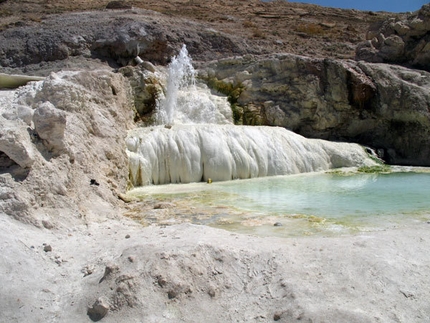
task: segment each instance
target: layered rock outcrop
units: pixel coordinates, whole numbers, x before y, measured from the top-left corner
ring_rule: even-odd
[[[114,67],[123,66],[133,62],[134,58],[139,55],[145,60],[160,64],[166,64],[182,44],[187,43],[189,52],[197,59],[213,59],[246,53],[245,44],[240,38],[234,39],[204,25],[177,18],[169,18],[155,12],[139,9],[130,10],[98,11],[49,16],[40,23],[29,22],[27,26],[7,29],[0,34],[0,64],[4,69],[29,70],[35,70],[39,73],[44,73],[50,69],[58,70],[64,67],[56,68],[50,65],[66,60],[69,67],[81,68],[86,65],[94,65],[97,58],[107,62]],[[176,28],[169,28],[173,23]],[[76,63],[73,59],[81,60]]]
[[[203,79],[212,80],[212,84],[232,84],[232,88],[242,89],[236,101],[244,110],[244,115],[251,110],[263,124],[285,127],[307,137],[356,142],[377,148],[384,159],[391,163],[399,164],[430,165],[430,151],[428,147],[428,140],[430,132],[430,73],[423,71],[411,70],[403,67],[383,64],[373,64],[346,60],[316,59],[300,56],[284,54],[261,58],[246,57],[222,60],[211,63],[202,74]]]
[[[430,71],[430,4],[426,4],[420,10],[413,14],[407,15],[404,19],[398,18],[392,18],[372,25],[369,30],[366,37],[368,39],[358,45],[356,51],[356,59],[371,62],[378,63],[382,62],[400,64]]]

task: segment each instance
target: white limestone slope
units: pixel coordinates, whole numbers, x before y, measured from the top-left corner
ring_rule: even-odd
[[[210,178],[214,181],[220,181],[279,175],[328,170],[334,168],[376,164],[360,145],[348,143],[338,143],[315,139],[309,139],[282,128],[200,124],[202,125],[175,125],[170,128],[161,126],[136,129],[130,131],[126,141],[130,165],[130,176],[132,184],[136,186],[153,184],[184,183],[206,181]]]

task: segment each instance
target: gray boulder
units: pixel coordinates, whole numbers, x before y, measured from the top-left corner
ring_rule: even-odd
[[[34,151],[33,146],[29,137],[27,130],[27,126],[23,123],[16,123],[12,121],[6,119],[0,115],[0,152],[4,153],[7,157],[9,159],[23,168],[30,168],[34,162]]]
[[[64,151],[65,147],[64,138],[64,134],[66,126],[66,116],[65,112],[55,108],[52,103],[48,102],[43,102],[35,109],[33,117],[33,121],[36,133],[40,138],[47,149],[53,152],[53,154],[58,155]]]
[[[391,18],[385,21],[374,24],[371,26],[366,36],[367,40],[357,45],[356,54],[356,59],[365,61],[378,63],[382,62],[400,64],[430,71],[430,4],[426,4],[420,10],[413,14],[405,16],[403,19],[399,18]]]

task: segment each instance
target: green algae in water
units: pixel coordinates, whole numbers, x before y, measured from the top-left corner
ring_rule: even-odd
[[[363,173],[389,173],[391,170],[390,166],[386,165],[377,165],[375,166],[363,166],[358,168],[357,171]]]
[[[426,172],[393,172],[389,173],[357,173],[347,176],[343,174],[317,173],[261,178],[208,184],[204,183],[159,186],[148,190],[156,190],[152,194],[173,198],[177,201],[181,200],[203,210],[207,214],[192,223],[203,224],[238,232],[270,236],[291,236],[321,234],[325,235],[373,231],[414,222],[428,221],[430,210],[430,174]],[[281,224],[275,227],[275,223]]]

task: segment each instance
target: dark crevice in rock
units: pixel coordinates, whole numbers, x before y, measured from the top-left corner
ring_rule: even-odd
[[[374,111],[374,99],[376,95],[376,91],[374,87],[361,81],[355,74],[347,70],[347,78],[348,96],[349,104],[359,110]]]
[[[20,166],[5,153],[1,151],[0,152],[0,174],[10,173],[13,178],[17,181],[20,181],[25,180],[29,172],[29,169],[25,169]]]

